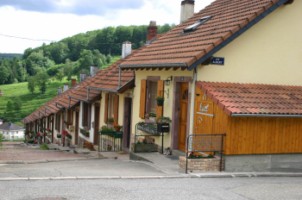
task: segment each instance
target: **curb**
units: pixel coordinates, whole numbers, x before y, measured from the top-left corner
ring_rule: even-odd
[[[89,157],[91,158],[74,158],[58,160],[59,159],[49,160],[41,160],[25,161],[20,160],[10,161],[0,161],[0,164],[7,164],[5,165],[12,164],[35,164],[42,163],[57,162],[74,161],[89,160],[106,159],[105,157],[99,158],[93,157]]]
[[[10,177],[0,178],[0,182],[3,181],[29,181],[50,180],[97,180],[112,179],[110,180],[119,179],[123,180],[136,179],[169,179],[200,178],[255,178],[282,177],[302,177],[302,173],[235,173],[225,174],[227,173],[220,174],[216,174],[212,173],[214,174],[185,174],[181,175],[161,176],[79,176],[81,177],[76,176],[56,177]]]

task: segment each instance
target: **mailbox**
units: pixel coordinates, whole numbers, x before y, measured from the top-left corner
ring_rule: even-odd
[[[157,132],[163,132],[161,133],[166,132],[170,132],[170,124],[168,123],[158,123],[157,126]]]

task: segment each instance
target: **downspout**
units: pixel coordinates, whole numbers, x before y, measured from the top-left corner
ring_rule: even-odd
[[[120,66],[118,66],[119,68],[119,76],[118,89],[120,89],[121,85],[121,70]]]
[[[194,134],[194,117],[195,101],[195,90],[197,78],[197,70],[198,69],[194,68],[193,73],[193,77],[191,89],[191,98],[190,102],[191,100],[190,107],[190,120],[189,131],[189,135],[192,134]]]

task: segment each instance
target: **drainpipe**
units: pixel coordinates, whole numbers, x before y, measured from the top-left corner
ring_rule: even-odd
[[[121,69],[119,65],[119,76],[118,89],[121,87]]]
[[[193,77],[191,89],[191,99],[190,114],[191,112],[190,117],[190,123],[189,134],[194,134],[194,117],[195,101],[195,90],[197,78],[197,72],[196,68],[194,68],[193,75]]]

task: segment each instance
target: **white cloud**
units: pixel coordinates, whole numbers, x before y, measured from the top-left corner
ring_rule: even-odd
[[[155,20],[160,26],[166,23],[173,24],[171,23],[178,24],[180,16],[180,1],[170,0],[140,0],[140,2],[144,3],[142,7],[134,6],[125,8],[125,5],[121,5],[118,11],[115,9],[108,9],[105,14],[99,15],[81,15],[61,13],[38,12],[21,10],[15,7],[7,6],[0,7],[0,17],[1,21],[0,38],[0,53],[22,53],[29,47],[34,48],[50,41],[58,41],[64,38],[80,33],[103,28],[108,26],[129,25],[147,25],[151,20]],[[195,10],[196,12],[213,1],[214,0],[200,0],[195,2]],[[73,6],[75,4],[69,5],[71,2],[81,2],[76,0],[71,1],[65,0],[51,0],[54,2],[59,3],[61,7]],[[107,3],[107,6],[114,5],[114,3],[124,1],[110,0],[102,1]],[[89,1],[90,2],[100,2],[99,0]],[[11,36],[17,36],[17,39]],[[0,6],[4,4],[0,2]],[[38,0],[32,0],[31,2],[36,1]],[[6,0],[10,2],[12,0]]]

